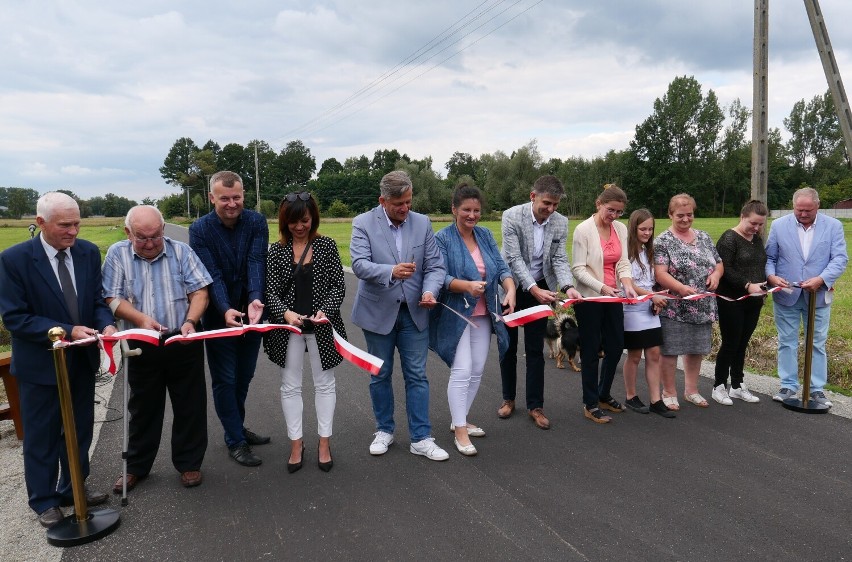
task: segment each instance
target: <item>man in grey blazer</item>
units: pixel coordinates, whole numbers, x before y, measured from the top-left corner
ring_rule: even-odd
[[[798,337],[800,326],[807,323],[809,298],[816,298],[811,386],[810,398],[831,408],[831,402],[825,397],[824,388],[827,381],[827,359],[825,346],[828,335],[833,286],[845,269],[848,259],[843,227],[836,218],[818,214],[819,196],[814,188],[806,187],[796,191],[793,196],[793,213],[777,219],[772,223],[766,249],[767,256],[766,277],[772,285],[790,288],[790,292],[777,292],[773,294],[774,315],[778,336],[778,371],[782,386],[772,400],[781,402],[789,398],[795,398],[798,390]]]
[[[564,186],[555,176],[546,175],[537,179],[530,194],[530,201],[504,211],[502,218],[502,255],[512,272],[518,289],[516,311],[543,304],[552,304],[557,298],[557,291],[561,291],[572,298],[581,298],[574,286],[566,250],[568,219],[556,211],[559,202],[564,195]],[[541,319],[525,325],[526,381],[526,402],[530,416],[538,428],[549,429],[551,423],[543,413],[544,365],[543,345],[547,319]],[[501,364],[503,401],[498,411],[498,417],[506,419],[514,412],[516,392],[518,328],[509,328],[509,347]]]
[[[436,297],[444,282],[445,267],[434,237],[431,222],[427,216],[411,212],[412,184],[406,172],[396,171],[385,175],[380,182],[379,206],[353,219],[350,251],[353,270],[359,281],[351,316],[352,322],[363,329],[369,352],[385,361],[379,373],[370,380],[370,391],[377,427],[370,449],[372,455],[384,454],[394,439],[394,400],[391,376],[393,371],[394,349],[398,349],[405,386],[411,453],[439,461],[448,459],[448,454],[433,441],[429,417],[429,384],[426,372],[426,362],[428,351],[428,310],[437,304]]]

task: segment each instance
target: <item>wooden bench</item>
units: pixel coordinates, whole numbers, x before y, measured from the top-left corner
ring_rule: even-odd
[[[17,382],[15,377],[11,375],[10,369],[11,359],[11,352],[0,353],[0,373],[7,396],[8,404],[0,404],[0,420],[12,420],[18,440],[23,440],[23,427],[21,416],[19,396]]]

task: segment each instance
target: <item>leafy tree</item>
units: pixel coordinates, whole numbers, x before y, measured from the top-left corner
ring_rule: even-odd
[[[9,188],[8,193],[8,212],[11,217],[19,219],[25,214],[31,213],[35,211],[35,207],[31,207],[24,189],[16,188]]]
[[[349,173],[361,170],[369,172],[370,170],[370,161],[364,154],[359,157],[349,157],[345,159],[343,166],[345,172]]]
[[[275,181],[271,191],[265,192],[278,198],[289,192],[294,191],[304,190],[316,169],[316,162],[309,149],[299,140],[288,142],[275,161]]]
[[[751,186],[751,143],[746,141],[746,133],[748,129],[751,111],[743,105],[737,97],[727,109],[729,124],[724,129],[719,147],[720,165],[718,169],[718,189],[714,190],[714,194],[722,196],[719,211],[721,215],[737,214],[741,205],[750,198]],[[733,200],[733,205],[728,209],[729,197]]]
[[[342,164],[336,159],[332,157],[325,160],[322,164],[318,173],[318,177],[319,176],[330,174],[338,174],[343,172],[344,168]]]
[[[206,214],[208,205],[209,199],[204,198],[200,193],[197,193],[192,196],[191,201],[191,207],[197,219],[201,214]]]
[[[146,197],[142,200],[141,204],[144,205],[156,206],[156,200],[150,197]]]
[[[274,201],[266,199],[262,199],[260,203],[260,212],[267,218],[277,218],[278,214],[278,206]]]
[[[164,164],[159,170],[166,183],[179,187],[186,191],[187,211],[189,204],[189,191],[193,186],[197,186],[200,171],[197,166],[196,155],[199,150],[196,144],[189,137],[182,137],[175,142],[164,160]]]
[[[185,212],[185,203],[183,195],[179,193],[166,196],[159,200],[157,206],[165,218],[170,218],[183,216]]]
[[[126,215],[130,208],[136,205],[136,202],[121,196],[116,195],[112,193],[107,193],[103,199],[103,212],[102,214],[108,217],[122,217]]]
[[[339,199],[335,199],[332,203],[328,208],[326,212],[327,216],[332,217],[347,217],[352,216],[349,207]]]
[[[217,157],[217,171],[226,170],[239,174],[247,182],[246,171],[254,169],[253,151],[250,160],[247,160],[248,155],[245,147],[237,143],[229,143],[222,148]]]
[[[175,141],[164,160],[164,164],[159,169],[161,176],[167,183],[181,188],[185,188],[184,182],[186,178],[191,176],[196,172],[194,168],[194,155],[199,149],[192,139],[187,137],[183,137]]]
[[[256,194],[255,171],[255,148],[257,148],[258,172],[260,180],[260,192],[261,198],[275,199],[279,190],[275,185],[276,177],[275,162],[277,156],[266,141],[258,140],[251,140],[245,148],[244,155],[246,161],[251,163],[241,176],[244,180],[245,198],[245,206],[249,208],[255,208],[257,199]]]
[[[678,192],[689,192],[696,198],[699,208],[706,208],[712,201],[712,189],[706,189],[706,168],[717,156],[716,147],[724,116],[713,89],[703,96],[700,83],[693,77],[676,77],[669,86],[665,95],[654,102],[654,112],[642,123],[636,127],[635,137],[631,142],[631,149],[636,158],[639,171],[637,190],[640,199],[646,202],[653,212],[659,216],[663,215],[669,198]]]
[[[806,103],[804,99],[795,103],[788,118],[784,118],[784,125],[791,135],[787,148],[793,168],[799,169],[799,175],[805,177],[804,182],[815,185],[823,185],[837,182],[841,178],[849,174],[849,156],[846,152],[831,93],[827,90],[824,94],[816,96]]]
[[[470,154],[457,151],[456,150],[445,165],[445,168],[448,172],[448,177],[457,178],[466,175],[476,179],[476,164],[473,158]]]
[[[201,150],[205,150],[209,151],[214,155],[214,159],[218,159],[222,149],[219,144],[211,139],[206,142],[202,147]]]
[[[397,162],[403,158],[396,149],[389,150],[385,149],[375,151],[374,156],[370,164],[370,169],[381,177],[395,169]],[[406,156],[405,160],[409,160]]]

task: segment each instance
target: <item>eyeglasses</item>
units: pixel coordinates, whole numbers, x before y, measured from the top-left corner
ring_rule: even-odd
[[[624,210],[619,210],[613,209],[609,207],[605,207],[604,209],[607,214],[612,215],[616,217],[620,217],[624,214]]]
[[[155,244],[160,242],[164,238],[161,234],[160,236],[148,237],[144,237],[146,238],[134,236],[134,241],[141,245],[145,245],[150,242]]]
[[[289,193],[284,196],[284,199],[289,202],[294,202],[298,199],[304,201],[308,201],[311,197],[310,192],[304,191],[306,192],[294,193]]]

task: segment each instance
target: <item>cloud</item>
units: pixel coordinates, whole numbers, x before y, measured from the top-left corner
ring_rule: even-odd
[[[189,135],[200,146],[210,138],[222,145],[266,139],[276,151],[297,137],[310,148],[319,166],[326,157],[345,158],[392,147],[417,159],[431,155],[438,171],[455,150],[477,155],[501,150],[508,153],[536,138],[543,157],[594,156],[627,147],[634,127],[652,113],[654,101],[677,75],[693,75],[725,105],[738,98],[751,107],[752,4],[738,0],[687,3],[681,0],[520,2],[394,1],[293,0],[240,3],[154,0],[142,3],[109,3],[81,0],[70,3],[10,2],[0,13],[4,34],[4,56],[0,60],[0,185],[25,185],[41,191],[66,187],[85,197],[112,192],[138,199],[176,192],[159,177],[158,169],[175,139]],[[779,127],[795,101],[822,93],[826,86],[803,5],[770,9],[770,125]],[[852,2],[823,0],[822,6],[840,68],[852,77],[852,45],[843,23],[852,19]]]

